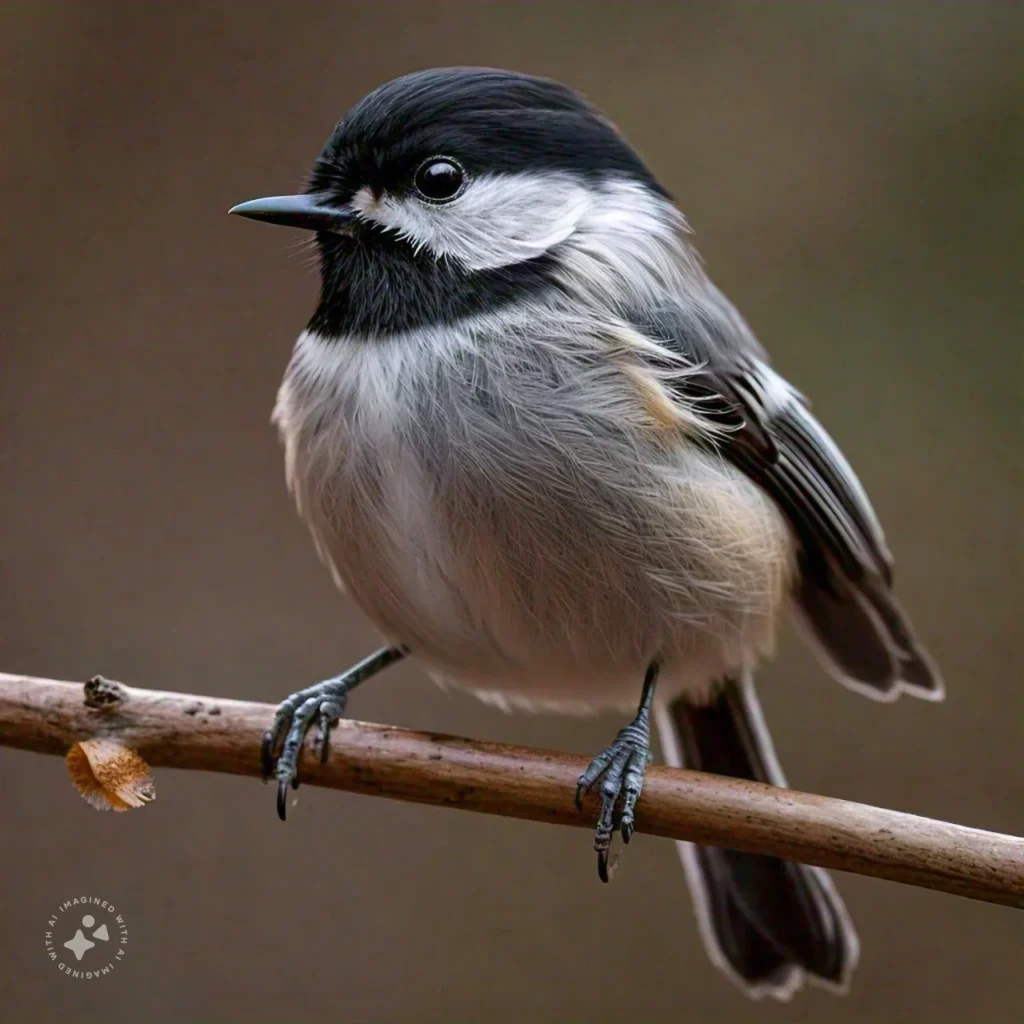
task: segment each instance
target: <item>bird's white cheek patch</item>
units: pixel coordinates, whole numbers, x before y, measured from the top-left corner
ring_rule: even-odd
[[[487,176],[471,181],[461,196],[450,203],[432,204],[411,196],[400,198],[384,195],[378,201],[367,188],[358,191],[351,204],[362,217],[398,234],[417,250],[425,250],[436,258],[452,258],[471,270],[494,268],[534,259],[568,238],[589,212],[594,195],[568,175],[553,173]]]

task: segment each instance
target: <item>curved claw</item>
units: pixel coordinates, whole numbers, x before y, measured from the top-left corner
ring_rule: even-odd
[[[577,784],[574,801],[577,810],[582,812],[583,806],[583,795],[587,787],[585,786],[583,777],[581,776]]]
[[[280,820],[286,821],[288,779],[281,779],[278,784],[277,803],[277,812]]]
[[[606,849],[597,851],[598,871],[598,876],[603,883],[608,883],[610,879],[609,870],[609,850]]]

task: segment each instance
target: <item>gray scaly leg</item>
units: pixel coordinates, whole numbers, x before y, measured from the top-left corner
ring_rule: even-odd
[[[642,790],[645,771],[652,758],[650,750],[650,717],[659,665],[655,662],[648,667],[644,680],[640,703],[635,719],[621,730],[611,745],[595,757],[577,782],[576,805],[581,808],[583,794],[591,789],[600,778],[602,806],[595,834],[594,848],[598,856],[598,875],[604,883],[609,881],[608,864],[612,836],[617,827],[621,832],[624,842],[628,843],[633,835],[635,806]]]

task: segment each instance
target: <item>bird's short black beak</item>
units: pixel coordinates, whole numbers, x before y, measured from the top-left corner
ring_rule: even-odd
[[[350,209],[322,202],[324,197],[313,194],[301,194],[261,198],[242,203],[230,209],[230,213],[269,223],[319,231],[347,232],[353,225],[356,216]]]

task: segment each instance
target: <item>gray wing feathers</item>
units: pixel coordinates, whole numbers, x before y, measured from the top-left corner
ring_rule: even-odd
[[[910,621],[892,593],[892,562],[879,522],[853,470],[803,403],[795,398],[784,404],[771,420],[780,448],[778,470],[766,474],[768,490],[777,476],[783,477],[775,489],[786,491],[783,506],[790,513],[800,545],[801,576],[795,594],[800,614],[822,652],[827,669],[842,683],[880,700],[894,700],[902,690],[926,699],[942,700],[943,685],[935,664],[915,639]]]
[[[914,637],[912,625],[892,593],[893,564],[878,518],[852,468],[797,391],[772,370],[742,319],[718,315],[724,300],[717,291],[702,317],[682,316],[677,309],[635,318],[638,328],[648,331],[666,348],[695,365],[695,372],[679,384],[680,397],[719,428],[708,443],[762,486],[785,511],[797,540],[800,576],[794,594],[800,620],[829,673],[845,685],[880,700],[894,700],[903,690],[926,699],[941,700],[945,691],[935,664]]]

